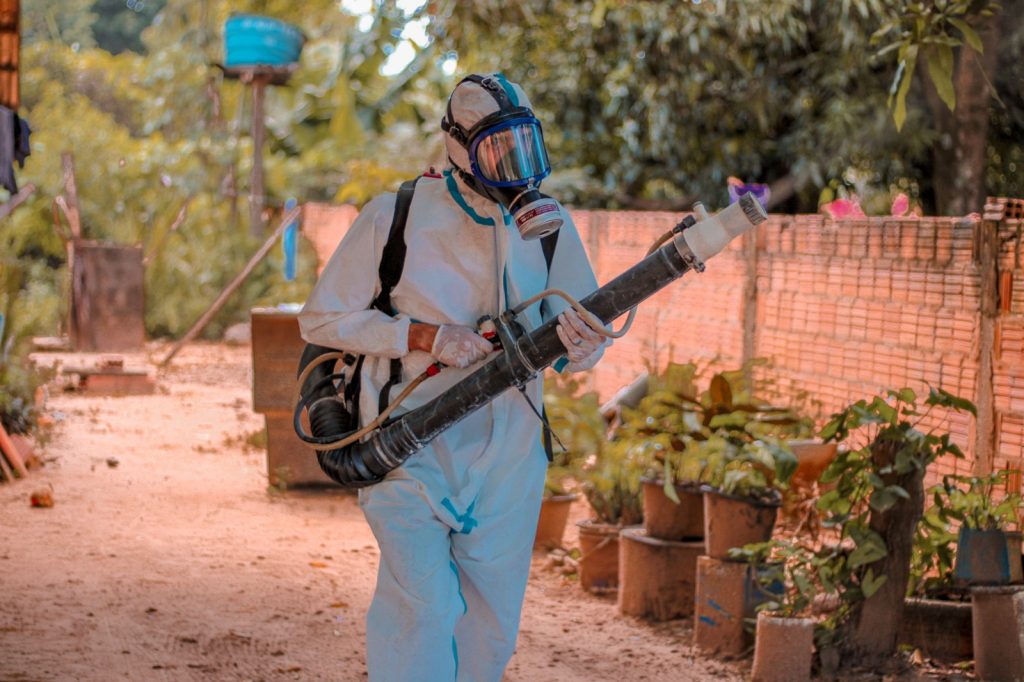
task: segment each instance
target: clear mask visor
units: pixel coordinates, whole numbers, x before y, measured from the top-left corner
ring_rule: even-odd
[[[550,166],[540,126],[536,119],[525,118],[511,120],[487,131],[472,142],[469,154],[474,174],[483,182],[494,187],[506,187],[523,186],[538,182],[550,173]]]

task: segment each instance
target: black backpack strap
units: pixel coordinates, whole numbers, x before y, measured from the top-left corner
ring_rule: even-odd
[[[408,216],[418,177],[402,184],[397,195],[395,209],[389,235],[382,254],[379,270],[380,292],[373,302],[372,307],[389,315],[395,314],[391,299],[391,293],[401,278],[407,251],[406,243],[404,237]],[[394,385],[401,382],[402,362],[400,358],[390,360],[390,374],[389,379],[380,392],[378,400],[378,413],[383,412],[390,402],[390,391]]]
[[[546,263],[548,274],[550,271],[554,255],[557,244],[559,231],[556,231],[541,238],[541,243]]]
[[[557,243],[559,231],[556,231],[541,238],[541,244],[546,263],[547,271],[549,275]],[[545,408],[542,408],[542,428],[543,444],[546,456],[549,463],[553,462],[554,457],[552,439],[552,432],[547,417]]]
[[[392,316],[394,312],[391,302],[391,293],[401,278],[407,249],[404,237],[408,216],[416,184],[420,177],[402,183],[397,196],[395,209],[388,239],[384,247],[379,267],[380,292],[371,304],[375,308]]]
[[[542,408],[542,438],[544,450],[549,463],[553,463],[554,457],[551,428],[546,413],[546,408]]]

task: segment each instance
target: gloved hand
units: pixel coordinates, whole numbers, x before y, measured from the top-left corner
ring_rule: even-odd
[[[438,329],[431,350],[431,355],[438,361],[445,365],[460,368],[465,368],[483,359],[494,350],[493,345],[474,330],[463,326],[442,324]]]
[[[570,308],[558,316],[559,323],[556,328],[556,332],[566,349],[572,371],[578,371],[592,367],[600,357],[599,353],[605,344],[605,337],[597,333],[574,309]]]

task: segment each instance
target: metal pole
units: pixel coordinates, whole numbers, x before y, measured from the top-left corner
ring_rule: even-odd
[[[210,307],[189,330],[172,348],[165,358],[159,363],[160,367],[166,366],[175,356],[186,343],[190,342],[203,329],[222,307],[231,295],[244,281],[256,266],[269,252],[289,224],[298,219],[301,212],[301,206],[296,206],[284,216],[274,232],[253,256],[243,269],[221,293]]]
[[[267,82],[264,77],[257,76],[252,79],[252,102],[251,133],[253,145],[253,155],[250,185],[250,235],[254,237],[262,236],[264,229],[263,219],[264,195],[263,149],[265,134],[264,105],[265,89]]]

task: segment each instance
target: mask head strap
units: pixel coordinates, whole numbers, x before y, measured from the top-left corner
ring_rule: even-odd
[[[499,107],[498,114],[515,109],[530,110],[517,106],[512,102],[502,82],[505,77],[487,76],[481,76],[477,74],[472,74],[467,76],[456,86],[455,90],[465,82],[472,82],[479,85],[494,98]],[[461,125],[455,121],[452,109],[452,97],[450,97],[447,104],[447,112],[441,123],[441,129],[450,135],[464,147],[468,148],[470,136],[468,131]],[[480,122],[472,127],[477,128]],[[482,121],[489,117],[485,117]]]

